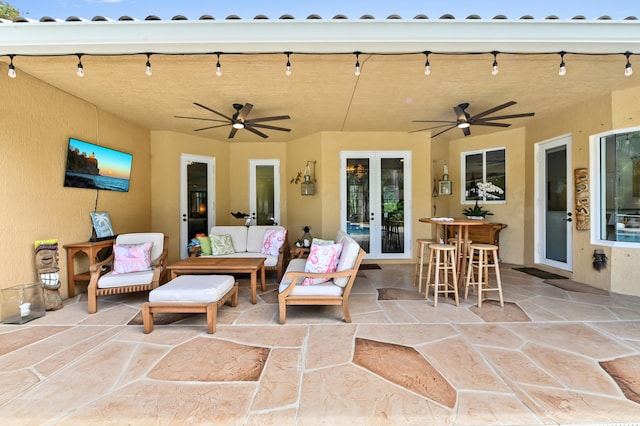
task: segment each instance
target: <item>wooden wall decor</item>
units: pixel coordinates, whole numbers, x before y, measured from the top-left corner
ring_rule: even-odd
[[[574,170],[575,188],[575,210],[576,230],[590,230],[590,205],[589,182],[588,168],[578,168]]]

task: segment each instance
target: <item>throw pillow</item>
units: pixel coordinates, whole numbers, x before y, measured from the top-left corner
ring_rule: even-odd
[[[231,235],[228,234],[220,235],[213,234],[209,236],[211,245],[211,255],[224,255],[236,253],[235,252]]]
[[[212,250],[211,243],[209,237],[203,236],[196,237],[200,243],[200,250],[202,255],[210,255],[212,254]]]
[[[335,272],[339,261],[343,246],[342,242],[337,244],[325,245],[312,244],[310,250],[305,266],[305,272],[320,273],[328,273]],[[302,285],[313,285],[328,281],[330,279],[322,278],[312,278],[308,277],[303,280]]]
[[[335,241],[333,240],[326,240],[318,238],[313,238],[312,243],[312,244],[321,245],[330,245],[335,244]]]
[[[151,252],[152,242],[145,242],[147,243],[132,245],[122,245],[114,244],[113,248],[114,254],[114,263],[113,274],[119,274],[146,271],[151,269],[151,260],[150,256]]]
[[[283,244],[286,238],[287,232],[285,229],[270,229],[265,231],[261,252],[261,253],[273,256],[279,256],[279,251]]]

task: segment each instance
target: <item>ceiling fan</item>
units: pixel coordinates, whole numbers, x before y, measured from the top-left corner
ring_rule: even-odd
[[[510,101],[472,116],[465,110],[469,107],[469,103],[462,103],[452,108],[456,115],[456,121],[422,120],[414,120],[414,122],[435,123],[446,123],[422,129],[411,131],[411,133],[447,127],[434,135],[432,136],[435,137],[456,127],[461,129],[466,137],[471,133],[469,127],[473,125],[483,126],[504,127],[508,127],[512,124],[495,122],[495,120],[502,120],[525,117],[533,116],[534,112],[489,117],[489,115],[508,107],[516,104],[516,101]]]
[[[229,126],[233,127],[230,132],[228,138],[233,138],[239,129],[245,129],[263,138],[267,138],[268,135],[257,129],[264,129],[290,132],[292,129],[262,124],[263,122],[290,119],[289,115],[274,116],[249,119],[247,118],[253,107],[249,102],[244,105],[234,102],[233,107],[236,111],[231,117],[199,103],[194,102],[195,105],[213,113],[223,118],[225,120],[208,118],[179,116],[175,116],[175,118],[200,120],[225,123],[196,129],[193,131],[200,131]]]

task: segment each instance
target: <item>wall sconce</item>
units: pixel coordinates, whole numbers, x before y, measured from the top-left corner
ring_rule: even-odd
[[[438,191],[439,195],[451,195],[452,193],[452,184],[450,180],[449,179],[448,166],[446,160],[444,163],[444,171],[443,175],[442,180],[439,181],[439,186]]]
[[[305,196],[310,195],[315,195],[315,169],[316,161],[307,161],[306,166],[304,171],[303,180],[301,184],[301,195]],[[313,171],[312,169],[311,165],[313,167]]]

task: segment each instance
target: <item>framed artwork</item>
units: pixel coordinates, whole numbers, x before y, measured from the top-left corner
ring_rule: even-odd
[[[110,219],[109,212],[90,212],[94,230],[97,238],[106,238],[114,236],[113,228]]]

